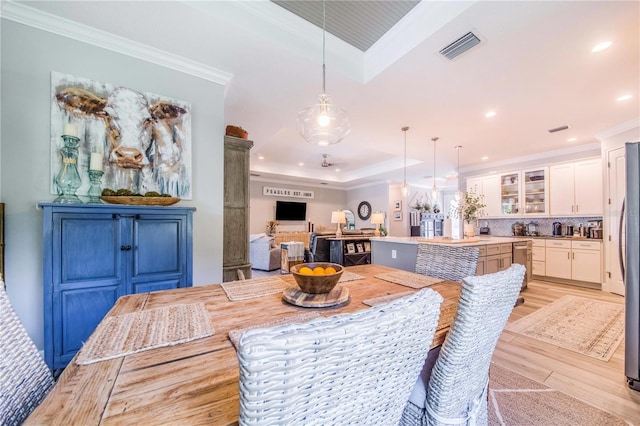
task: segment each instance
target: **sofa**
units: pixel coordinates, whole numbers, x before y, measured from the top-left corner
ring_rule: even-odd
[[[250,267],[253,269],[268,271],[272,271],[280,268],[281,256],[281,248],[275,244],[274,237],[263,234],[254,234],[250,235],[249,248],[249,260],[252,266]]]

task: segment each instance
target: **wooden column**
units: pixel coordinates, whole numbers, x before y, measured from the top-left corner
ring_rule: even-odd
[[[223,282],[238,280],[238,269],[243,273],[245,278],[251,278],[251,265],[249,261],[249,152],[253,145],[252,141],[225,135],[224,140],[224,188],[223,241]]]

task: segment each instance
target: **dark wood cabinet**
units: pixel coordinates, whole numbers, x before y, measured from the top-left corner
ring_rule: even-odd
[[[345,266],[351,266],[369,264],[371,263],[371,243],[369,237],[343,237],[341,238],[329,238],[330,246],[330,262],[339,264]]]
[[[42,203],[43,216],[44,340],[45,361],[53,370],[65,367],[120,296],[131,294],[192,286],[192,215],[194,208]]]
[[[242,271],[246,279],[251,277],[251,265],[249,261],[249,152],[253,145],[252,141],[236,137],[224,136],[224,201],[223,224],[223,282],[238,280],[238,270]]]

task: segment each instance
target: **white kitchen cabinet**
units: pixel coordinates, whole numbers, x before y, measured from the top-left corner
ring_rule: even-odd
[[[546,274],[546,269],[545,264],[546,258],[546,254],[545,239],[534,239],[532,243],[532,275],[545,276]]]
[[[598,283],[602,283],[602,274],[601,243],[598,241],[574,241],[572,243],[572,279],[582,281]]]
[[[521,213],[520,208],[521,201],[520,190],[521,173],[516,171],[517,172],[504,173],[499,175],[500,191],[500,201],[501,209],[500,213],[503,215],[516,215]]]
[[[545,255],[545,264],[546,276],[565,279],[571,279],[571,240],[546,240]]]
[[[549,215],[549,200],[548,196],[549,192],[549,174],[548,167],[539,167],[532,169],[526,169],[522,171],[522,184],[521,188],[522,210],[525,215]]]
[[[546,240],[545,249],[545,276],[580,281],[596,283],[601,283],[602,275],[601,242],[597,241],[592,241],[563,239],[564,240]]]
[[[496,217],[500,216],[500,196],[499,175],[488,175],[484,176],[469,178],[467,180],[467,189],[468,193],[472,188],[476,195],[482,195],[484,196],[483,200],[485,205],[484,212],[486,217]]]
[[[562,215],[568,216],[575,215],[602,215],[603,210],[602,201],[602,166],[600,157],[577,162],[556,164],[549,167],[550,186],[549,193],[550,204],[549,208],[551,215],[557,216]]]

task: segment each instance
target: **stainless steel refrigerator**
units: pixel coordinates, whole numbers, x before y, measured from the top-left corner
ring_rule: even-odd
[[[640,142],[625,143],[626,185],[625,198],[620,225],[621,233],[624,228],[624,247],[621,247],[620,256],[622,272],[625,284],[625,301],[626,305],[625,316],[625,373],[629,386],[636,391],[640,391],[640,214]]]

